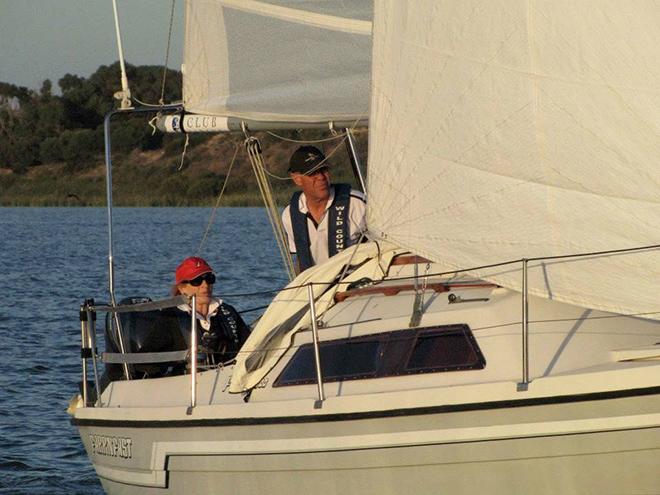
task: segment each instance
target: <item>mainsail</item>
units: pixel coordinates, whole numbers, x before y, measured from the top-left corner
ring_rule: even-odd
[[[660,245],[660,2],[623,2],[612,0],[417,0],[413,2],[377,0],[374,18],[373,86],[368,177],[368,224],[372,235],[411,249],[452,269],[476,267],[510,260]],[[529,291],[534,294],[592,308],[659,317],[660,250],[652,249],[640,252],[532,262],[529,269]],[[472,271],[504,286],[521,290],[521,264]]]
[[[183,93],[185,110],[192,113],[231,117],[252,121],[301,122],[322,122],[367,120],[369,112],[372,12],[372,0],[315,1],[309,0],[187,0],[183,73],[184,77]]]

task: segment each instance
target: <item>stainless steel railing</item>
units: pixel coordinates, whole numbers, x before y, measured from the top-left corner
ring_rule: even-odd
[[[313,284],[308,284],[308,294],[313,341],[317,379],[318,399],[315,403],[314,408],[321,408],[325,398],[323,386],[323,381],[320,355],[317,320],[313,290]]]
[[[104,353],[104,362],[109,363],[121,364],[128,375],[125,379],[130,379],[130,363],[151,363],[168,362],[184,356],[189,360],[191,378],[190,395],[190,403],[187,413],[191,414],[197,402],[197,387],[198,353],[196,297],[177,296],[173,298],[157,301],[126,305],[94,305],[94,299],[88,299],[82,304],[80,310],[81,332],[82,388],[82,395],[84,407],[94,406],[102,407],[100,382],[98,368],[98,349],[96,343],[96,312],[105,312],[113,314],[113,323],[117,320],[116,316],[121,313],[146,311],[176,306],[183,303],[188,303],[191,307],[191,324],[190,347],[188,351],[159,352],[151,353],[129,353],[121,342],[120,353]],[[94,381],[94,392],[95,400],[89,400],[92,396],[88,381],[89,371],[88,362],[91,358]]]
[[[96,332],[94,324],[97,310],[115,313],[156,309],[179,304],[183,302],[190,302],[193,309],[191,313],[191,348],[189,354],[191,377],[189,415],[197,403],[197,373],[198,369],[197,340],[197,322],[194,299],[190,301],[182,296],[178,296],[182,299],[174,299],[124,306],[94,306],[93,300],[87,300],[81,308],[81,350],[83,379],[82,390],[83,400],[86,406],[91,404],[89,386],[87,381],[88,369],[88,359],[92,359],[95,386],[98,396],[94,402],[97,406],[101,406],[99,382],[97,367]],[[530,374],[529,283],[529,262],[600,255],[614,253],[632,252],[660,248],[660,246],[648,246],[641,248],[547,257],[527,258],[480,267],[424,275],[425,277],[447,275],[478,270],[484,268],[521,263],[522,280],[521,287],[521,379],[517,386],[518,391],[527,391],[531,380]],[[309,311],[312,331],[317,383],[317,397],[314,407],[321,408],[326,398],[323,386],[323,378],[317,317],[313,288],[314,283],[307,283]],[[153,360],[148,362],[164,362],[172,360],[171,353],[151,353],[152,355],[165,354],[160,361]],[[135,361],[126,360],[122,361],[112,361],[128,364]],[[396,280],[408,279],[412,277],[404,277]],[[120,353],[125,356],[131,353]]]

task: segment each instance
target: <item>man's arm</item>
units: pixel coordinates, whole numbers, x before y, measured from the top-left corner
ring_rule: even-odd
[[[283,211],[281,219],[284,230],[286,234],[286,238],[290,256],[291,256],[294,262],[293,262],[295,274],[298,275],[301,271],[301,266],[296,254],[295,240],[293,234],[293,230],[291,222],[290,205],[288,205]]]
[[[351,200],[349,212],[350,229],[351,239],[353,243],[358,241],[363,232],[365,232],[367,227],[366,222],[366,198],[364,194],[355,190],[351,190]]]

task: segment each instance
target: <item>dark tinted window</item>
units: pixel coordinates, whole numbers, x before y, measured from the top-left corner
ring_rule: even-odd
[[[320,347],[320,359],[322,366],[322,374],[325,381],[336,381],[340,379],[354,379],[375,376],[378,362],[378,349],[381,344],[377,341],[362,341],[355,339],[323,343]],[[313,345],[304,345],[298,350],[289,364],[277,380],[275,385],[287,384],[291,385],[296,384],[308,383],[316,380],[316,369]]]
[[[471,335],[466,334],[462,329],[453,329],[442,332],[432,331],[422,332],[418,335],[405,369],[409,371],[463,368],[470,367],[479,362],[479,357],[476,350],[476,343],[470,339]]]
[[[327,382],[445,371],[473,369],[482,369],[485,365],[485,361],[467,324],[403,330],[320,343],[320,356],[323,380]],[[292,385],[314,383],[316,379],[316,371],[313,347],[310,343],[300,347],[273,386]]]

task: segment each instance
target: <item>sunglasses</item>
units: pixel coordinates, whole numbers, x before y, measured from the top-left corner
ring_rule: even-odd
[[[205,273],[189,281],[183,282],[189,284],[192,286],[197,287],[201,285],[205,280],[209,286],[215,283],[216,279],[215,275],[212,273]]]

